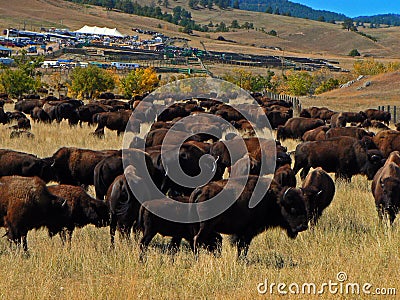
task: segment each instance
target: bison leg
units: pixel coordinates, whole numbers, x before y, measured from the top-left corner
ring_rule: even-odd
[[[117,226],[117,220],[115,215],[113,214],[111,214],[110,219],[110,237],[111,243],[110,247],[113,249],[115,246],[114,242],[115,240],[115,234]]]
[[[104,127],[100,127],[102,128],[96,128],[96,129],[93,134],[93,135],[98,137],[99,138],[104,138],[105,134],[104,131]]]
[[[237,258],[240,259],[246,259],[250,243],[252,238],[251,238],[244,236],[238,236],[236,241],[237,249]]]
[[[142,262],[144,261],[145,255],[149,245],[151,241],[156,234],[156,232],[153,232],[147,228],[145,228],[143,237],[140,242],[140,252],[139,261]]]
[[[180,237],[173,237],[170,242],[168,246],[168,252],[172,254],[174,254],[179,250],[182,238]]]

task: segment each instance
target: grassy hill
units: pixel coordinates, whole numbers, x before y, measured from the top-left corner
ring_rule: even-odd
[[[315,105],[328,107],[335,110],[345,110],[354,111],[363,110],[367,108],[376,108],[379,106],[395,105],[400,109],[400,101],[399,97],[400,93],[400,72],[392,72],[373,76],[367,76],[351,85],[348,87],[338,89],[327,92],[312,98],[303,97],[302,102],[304,107]],[[369,81],[369,85],[365,83]]]
[[[278,15],[246,11],[233,9],[221,10],[217,8],[190,10],[187,0],[170,1],[169,9],[161,8],[170,12],[174,7],[179,5],[190,11],[196,23],[207,24],[211,21],[215,23],[223,21],[229,26],[233,20],[238,20],[239,24],[250,22],[254,23],[255,30],[238,29],[234,32],[220,33],[211,33],[196,32],[191,36],[179,32],[179,26],[155,19],[126,14],[113,11],[108,11],[100,7],[74,4],[70,2],[50,0],[22,0],[18,1],[0,1],[0,28],[6,28],[11,26],[21,28],[25,25],[26,29],[38,29],[42,26],[66,27],[75,30],[86,24],[91,25],[115,27],[124,34],[132,34],[131,27],[137,27],[156,30],[172,36],[182,36],[190,38],[189,46],[201,47],[200,41],[203,41],[208,49],[219,50],[229,50],[250,53],[282,55],[282,51],[276,51],[265,48],[278,47],[284,50],[284,55],[304,55],[328,58],[333,57],[344,58],[350,50],[356,48],[363,55],[390,58],[400,58],[398,51],[400,44],[400,27],[373,29],[366,28],[361,30],[379,39],[377,43],[356,33],[343,30],[339,24],[333,24]],[[261,27],[267,31],[274,30],[278,33],[277,37],[271,36],[261,31]],[[236,42],[225,42],[215,40],[221,35],[226,39]],[[151,4],[151,0],[143,0],[141,5]]]

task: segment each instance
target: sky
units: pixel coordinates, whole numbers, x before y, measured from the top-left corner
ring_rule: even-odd
[[[400,14],[400,0],[378,0],[380,1],[372,0],[290,0],[293,2],[303,4],[315,9],[332,11],[333,12],[342,13],[349,17],[366,16],[374,15],[378,14],[395,13]]]

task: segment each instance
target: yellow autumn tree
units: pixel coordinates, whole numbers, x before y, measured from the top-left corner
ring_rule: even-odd
[[[145,93],[153,91],[157,86],[159,82],[159,79],[154,69],[152,68],[140,68],[133,70],[125,77],[120,79],[120,86],[125,96],[130,97],[137,95],[141,95]]]

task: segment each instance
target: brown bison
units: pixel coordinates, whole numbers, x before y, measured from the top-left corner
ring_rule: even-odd
[[[326,132],[331,128],[328,126],[321,126],[314,129],[306,131],[303,135],[301,139],[303,140],[301,141],[313,141],[322,140],[326,139]]]
[[[93,134],[99,137],[104,137],[104,128],[107,128],[113,131],[117,131],[118,137],[122,133],[124,133],[126,129],[135,133],[140,133],[140,121],[138,120],[128,122],[132,114],[132,110],[121,110],[114,112],[107,112],[99,113],[93,116],[93,122],[98,124]],[[131,124],[130,128],[126,128],[129,122],[130,126]]]
[[[225,187],[227,180],[215,181],[194,190],[190,197],[190,203],[197,203],[196,209],[192,209],[193,217],[199,220],[207,216],[214,208],[207,205],[207,200],[219,194],[222,190],[233,198],[241,189],[241,184],[245,182],[245,188],[236,199],[228,199],[222,198],[221,201],[235,201],[232,205],[219,215],[213,218],[200,222],[199,229],[194,238],[194,247],[209,239],[212,233],[216,232],[233,235],[237,243],[238,257],[247,255],[249,245],[255,236],[269,228],[276,227],[280,227],[284,229],[291,238],[295,238],[299,232],[307,229],[307,214],[303,194],[300,189],[289,187],[282,187],[273,180],[267,192],[266,187],[269,182],[270,184],[270,179],[263,178],[255,176],[250,176],[245,178],[240,178],[230,179],[230,188]],[[260,178],[261,190],[265,187],[263,196],[260,202],[254,207],[249,208],[250,200],[253,194],[258,179]]]
[[[64,225],[60,221],[59,225],[63,227],[62,231],[59,233],[63,243],[66,241],[66,235],[68,235],[69,242],[71,242],[73,232],[76,227],[80,228],[90,224],[100,227],[107,226],[109,222],[109,211],[105,202],[93,198],[88,194],[85,191],[82,187],[67,185],[54,185],[48,187],[49,192],[59,197],[64,199],[68,211],[64,220]],[[57,232],[49,231],[50,236],[54,236]]]
[[[322,168],[318,167],[307,175],[302,185],[302,189],[304,193],[305,197],[307,213],[311,226],[315,226],[322,213],[325,208],[329,206],[333,199],[335,192],[335,185],[332,179]]]
[[[3,176],[0,180],[0,225],[6,227],[6,235],[10,241],[20,245],[22,238],[23,249],[28,252],[27,239],[27,232],[32,229],[37,229],[45,226],[52,232],[59,232],[65,219],[66,213],[66,206],[63,204],[65,200],[50,193],[47,188],[45,182],[38,177]]]
[[[334,137],[347,136],[355,138],[360,140],[364,137],[367,136],[371,137],[375,134],[371,132],[368,132],[364,129],[353,126],[351,127],[338,127],[329,129],[325,134],[326,139],[329,139]]]
[[[386,216],[392,225],[394,221],[396,216],[396,215],[400,210],[400,151],[393,151],[389,156],[386,162],[382,168],[377,172],[373,180],[371,187],[372,193],[375,199],[375,203],[378,214],[381,220]]]
[[[363,142],[351,137],[337,137],[329,140],[325,140],[309,142],[304,142],[296,146],[295,155],[295,159],[294,172],[297,174],[300,169],[303,169],[300,175],[303,180],[308,173],[311,167],[319,167],[328,172],[335,172],[337,178],[342,178],[350,181],[352,176],[358,174],[366,175],[370,181],[377,171],[382,165],[382,155],[380,151],[375,149],[366,149]]]
[[[123,153],[122,152],[115,155],[109,156],[104,158],[98,163],[94,169],[94,183],[96,195],[97,199],[103,200],[106,194],[109,187],[117,176],[123,174],[123,161],[122,156],[123,154],[125,162],[134,165],[138,169],[145,171],[141,166],[145,160],[146,166],[146,170],[150,175],[154,182],[156,182],[156,171],[153,165],[150,155],[140,150],[136,149],[125,149]],[[160,183],[157,185],[160,186]]]
[[[311,118],[321,119],[325,121],[331,120],[330,119],[335,112],[325,107],[309,107],[311,108],[302,109],[302,110],[299,115],[300,117]]]
[[[5,176],[16,175],[29,177],[30,176],[37,176],[46,182],[48,182],[54,179],[55,175],[52,169],[51,165],[54,161],[50,158],[42,159],[34,155],[26,153],[10,150],[4,149],[0,149],[0,176]]]
[[[160,198],[160,193],[156,193],[149,184],[136,174],[136,169],[132,166],[128,166],[122,175],[117,176],[109,188],[105,200],[110,212],[110,228],[111,246],[114,246],[115,233],[117,229],[123,239],[130,240],[130,234],[133,226],[135,225],[135,232],[137,229],[137,223],[139,211],[141,205],[136,196],[139,196],[142,202],[153,199]],[[131,192],[134,188],[135,193]]]
[[[194,246],[193,242],[194,234],[198,229],[198,223],[191,224],[185,223],[181,223],[167,220],[159,216],[159,214],[166,213],[171,217],[175,216],[179,219],[181,215],[189,213],[188,208],[177,203],[188,203],[190,197],[174,197],[173,199],[169,198],[157,199],[144,202],[139,211],[139,219],[138,221],[139,227],[143,232],[143,237],[140,242],[141,254],[141,260],[145,252],[154,236],[158,233],[164,236],[171,236],[172,238],[168,248],[173,253],[178,250],[182,239],[188,241],[193,251],[194,250]],[[220,250],[222,245],[222,238],[220,234],[213,232],[208,239],[201,246],[212,252]]]
[[[388,157],[391,152],[396,151],[400,151],[400,133],[399,131],[391,130],[385,130],[376,134],[372,139],[373,141],[384,156],[384,157]]]
[[[120,151],[116,150],[108,150],[98,151],[87,149],[82,149],[74,147],[62,147],[55,152],[51,158],[54,161],[52,167],[58,182],[62,184],[81,185],[94,185],[94,169],[99,162],[104,158],[113,155],[120,155]]]
[[[282,186],[296,187],[297,182],[296,181],[296,177],[294,172],[289,163],[277,168],[277,169],[274,174],[274,180]]]
[[[366,114],[367,119],[372,120],[381,121],[388,125],[389,125],[391,118],[391,116],[390,112],[385,111],[381,111],[377,109],[368,109],[363,112]]]
[[[325,124],[323,120],[317,119],[313,119],[298,117],[296,118],[292,118],[287,121],[284,126],[279,126],[277,132],[277,139],[282,141],[289,138],[300,139],[306,131],[314,129]]]

